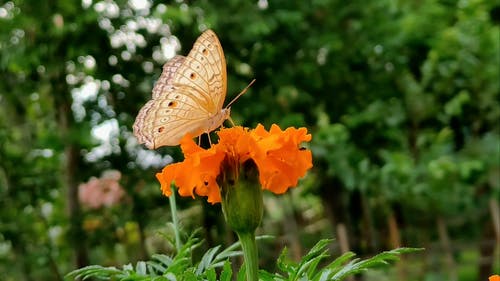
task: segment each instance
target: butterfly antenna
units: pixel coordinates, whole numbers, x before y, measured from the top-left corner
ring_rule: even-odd
[[[236,126],[234,122],[230,116],[229,115],[228,119],[232,126],[233,127],[235,127]]]
[[[233,100],[231,100],[227,106],[226,104],[226,108],[229,108],[239,97],[243,95],[256,80],[257,79],[253,79]]]

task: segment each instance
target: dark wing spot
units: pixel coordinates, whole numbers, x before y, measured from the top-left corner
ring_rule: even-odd
[[[174,95],[176,96],[173,98],[178,99],[181,97],[179,95]]]
[[[164,131],[164,127],[163,126],[158,128],[158,133],[160,133]]]
[[[176,107],[177,106],[177,102],[175,101],[171,101],[168,103],[168,107]]]
[[[196,73],[191,73],[190,76],[191,79],[195,79],[196,77]]]
[[[208,51],[205,47],[202,51],[202,54],[206,56],[208,55]]]

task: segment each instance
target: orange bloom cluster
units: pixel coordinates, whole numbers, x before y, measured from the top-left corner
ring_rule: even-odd
[[[489,281],[500,281],[500,276],[498,275],[493,275],[489,277]]]
[[[217,132],[220,141],[208,149],[204,149],[198,146],[190,136],[185,136],[181,142],[181,148],[185,157],[184,161],[166,166],[156,177],[160,181],[163,194],[170,196],[172,192],[170,186],[173,181],[178,188],[180,196],[194,196],[195,192],[198,196],[207,196],[210,203],[216,203],[221,201],[221,197],[217,178],[221,171],[221,164],[225,159],[229,162],[239,166],[248,160],[252,159],[259,170],[259,180],[263,189],[267,189],[277,194],[285,193],[289,188],[297,185],[298,179],[304,176],[307,170],[312,167],[312,156],[310,150],[300,148],[301,143],[310,141],[311,137],[306,128],[288,128],[284,131],[276,125],[272,125],[271,129],[267,132],[261,124],[252,130],[238,126],[230,128],[224,128]]]

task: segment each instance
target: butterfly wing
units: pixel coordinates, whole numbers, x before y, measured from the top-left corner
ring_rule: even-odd
[[[186,59],[184,64],[180,66],[172,82],[175,85],[187,85],[191,87],[199,93],[200,105],[213,114],[217,114],[223,107],[227,89],[227,82],[226,63],[222,47],[216,34],[211,30],[207,30],[198,38]]]
[[[166,63],[164,64],[162,73],[155,84],[152,91],[152,98],[155,99],[159,98],[161,95],[167,91],[169,87],[172,87],[172,82],[175,75],[179,67],[183,64],[185,60],[184,56],[177,55],[172,58]]]
[[[210,130],[208,119],[220,114],[226,94],[226,66],[223,52],[219,41],[213,31],[209,30],[201,35],[194,44],[193,48],[187,57],[176,56],[164,66],[163,71],[153,90],[153,98],[140,111],[134,124],[134,134],[139,141],[151,149],[166,145],[171,146],[179,144],[183,136],[189,133],[194,137]]]

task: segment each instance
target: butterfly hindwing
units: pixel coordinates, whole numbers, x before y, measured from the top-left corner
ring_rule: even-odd
[[[150,100],[144,107],[146,121],[142,126],[142,132],[144,132],[143,142],[150,148],[155,148],[165,145],[177,145],[185,134],[189,133],[194,136],[200,135],[203,131],[206,120],[206,113],[200,110],[195,100],[192,99],[193,94],[191,93],[192,89],[187,87],[174,87],[162,96],[162,98]]]

